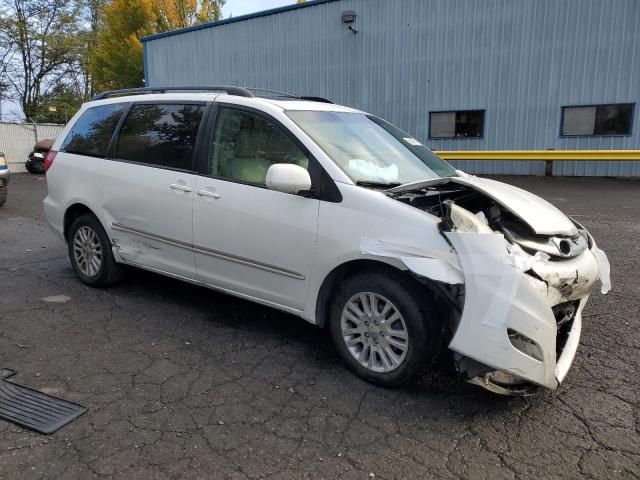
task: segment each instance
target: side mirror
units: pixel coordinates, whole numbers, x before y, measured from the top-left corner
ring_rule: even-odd
[[[311,180],[308,171],[302,167],[294,164],[288,164],[282,163],[269,166],[266,176],[266,185],[269,189],[286,193],[298,194],[301,191],[307,191],[311,189]]]

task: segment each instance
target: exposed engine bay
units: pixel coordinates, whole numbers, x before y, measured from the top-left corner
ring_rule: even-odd
[[[603,294],[610,290],[609,265],[606,257],[583,227],[543,200],[519,189],[476,177],[461,177],[436,181],[387,191],[392,198],[439,218],[440,231],[457,255],[464,285],[457,285],[450,280],[451,298],[463,299],[449,347],[453,351],[456,368],[468,381],[498,393],[514,395],[528,395],[543,387],[555,389],[567,374],[576,352],[581,330],[581,312],[597,279],[601,280]],[[411,269],[406,257],[402,260]]]
[[[426,187],[416,191],[410,191],[397,194],[393,198],[441,218],[446,222],[450,222],[452,211],[451,204],[456,205],[474,214],[481,220],[485,222],[491,231],[503,233],[511,243],[520,245],[527,252],[533,254],[540,252],[547,254],[551,260],[575,257],[589,248],[588,234],[580,226],[577,235],[560,235],[552,236],[536,234],[523,220],[491,198],[469,186],[452,183],[441,185]],[[453,226],[446,223],[442,226],[444,231],[451,231]]]

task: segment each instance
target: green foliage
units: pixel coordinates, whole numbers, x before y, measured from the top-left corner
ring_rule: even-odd
[[[76,89],[63,85],[58,85],[50,92],[42,96],[41,100],[34,110],[30,118],[39,123],[59,123],[64,124],[71,118],[80,107],[83,101],[82,95]]]
[[[143,58],[143,49],[140,38],[146,35],[183,27],[220,18],[224,0],[112,0],[104,9],[104,14],[99,24],[99,32],[96,39],[96,46],[90,57],[90,71],[95,90],[102,90],[137,87],[144,85]]]
[[[0,96],[13,99],[19,103],[26,118],[38,118],[44,121],[67,118],[72,113],[68,108],[74,108],[100,90],[143,86],[143,51],[140,37],[147,35],[219,19],[225,0],[0,0]],[[56,112],[50,112],[49,107],[55,107]]]
[[[154,0],[154,2],[162,30],[171,30],[188,27],[193,25],[221,19],[221,8],[225,4],[225,0]]]
[[[43,97],[57,85],[64,82],[69,72],[76,64],[76,55],[81,41],[77,34],[79,27],[79,7],[77,3],[63,0],[0,0],[0,71],[3,75],[3,80],[8,83],[12,94],[20,103],[26,117],[34,116]]]
[[[159,20],[151,0],[114,0],[105,7],[96,42],[96,47],[90,55],[90,69],[96,90],[104,90],[143,86],[143,76],[142,45],[140,41],[140,37],[154,33],[158,27]]]

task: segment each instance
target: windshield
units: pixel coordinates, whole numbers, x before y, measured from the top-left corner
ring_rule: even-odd
[[[285,113],[321,147],[324,151],[355,183],[363,185],[391,187],[413,182],[455,176],[455,169],[437,156],[421,143],[391,124],[377,117],[360,113],[314,111],[288,111]]]

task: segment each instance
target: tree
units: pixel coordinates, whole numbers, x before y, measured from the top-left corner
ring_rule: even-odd
[[[143,48],[139,38],[143,36],[169,30],[191,26],[196,24],[221,18],[221,8],[226,0],[112,0],[104,9],[103,15],[99,23],[99,32],[96,39],[96,44],[90,58],[89,73],[95,89],[101,90],[138,87],[143,85]]]
[[[92,52],[94,52],[96,48],[99,31],[100,22],[107,0],[82,0],[82,21],[86,30],[80,33],[83,37],[81,49],[78,56],[78,67],[74,76],[73,81],[77,91],[80,93],[84,101],[89,100],[96,90],[91,73],[90,65]]]
[[[134,87],[143,85],[143,58],[140,37],[151,34],[219,19],[224,0],[0,0],[0,97],[12,99],[19,103],[26,118],[54,118],[60,110],[50,104],[65,97],[64,105],[78,105],[78,99],[86,101],[98,90]]]
[[[222,0],[156,0],[158,14],[164,30],[170,30],[188,27],[193,25],[221,19],[221,9],[226,2]]]
[[[84,99],[80,93],[74,88],[63,84],[59,84],[53,88],[53,90],[43,95],[40,102],[35,109],[30,118],[39,123],[59,123],[64,124],[71,118],[80,107]]]
[[[38,111],[42,98],[67,77],[73,67],[81,41],[76,34],[79,28],[78,21],[78,3],[61,0],[0,0],[0,70],[2,81],[8,84],[13,96],[19,101],[25,117],[30,118]]]
[[[104,90],[143,86],[143,76],[142,47],[140,37],[154,33],[159,30],[160,22],[154,3],[150,0],[114,0],[104,8],[104,14],[101,20],[95,48],[91,54],[89,70],[93,79],[94,85],[97,90]]]

